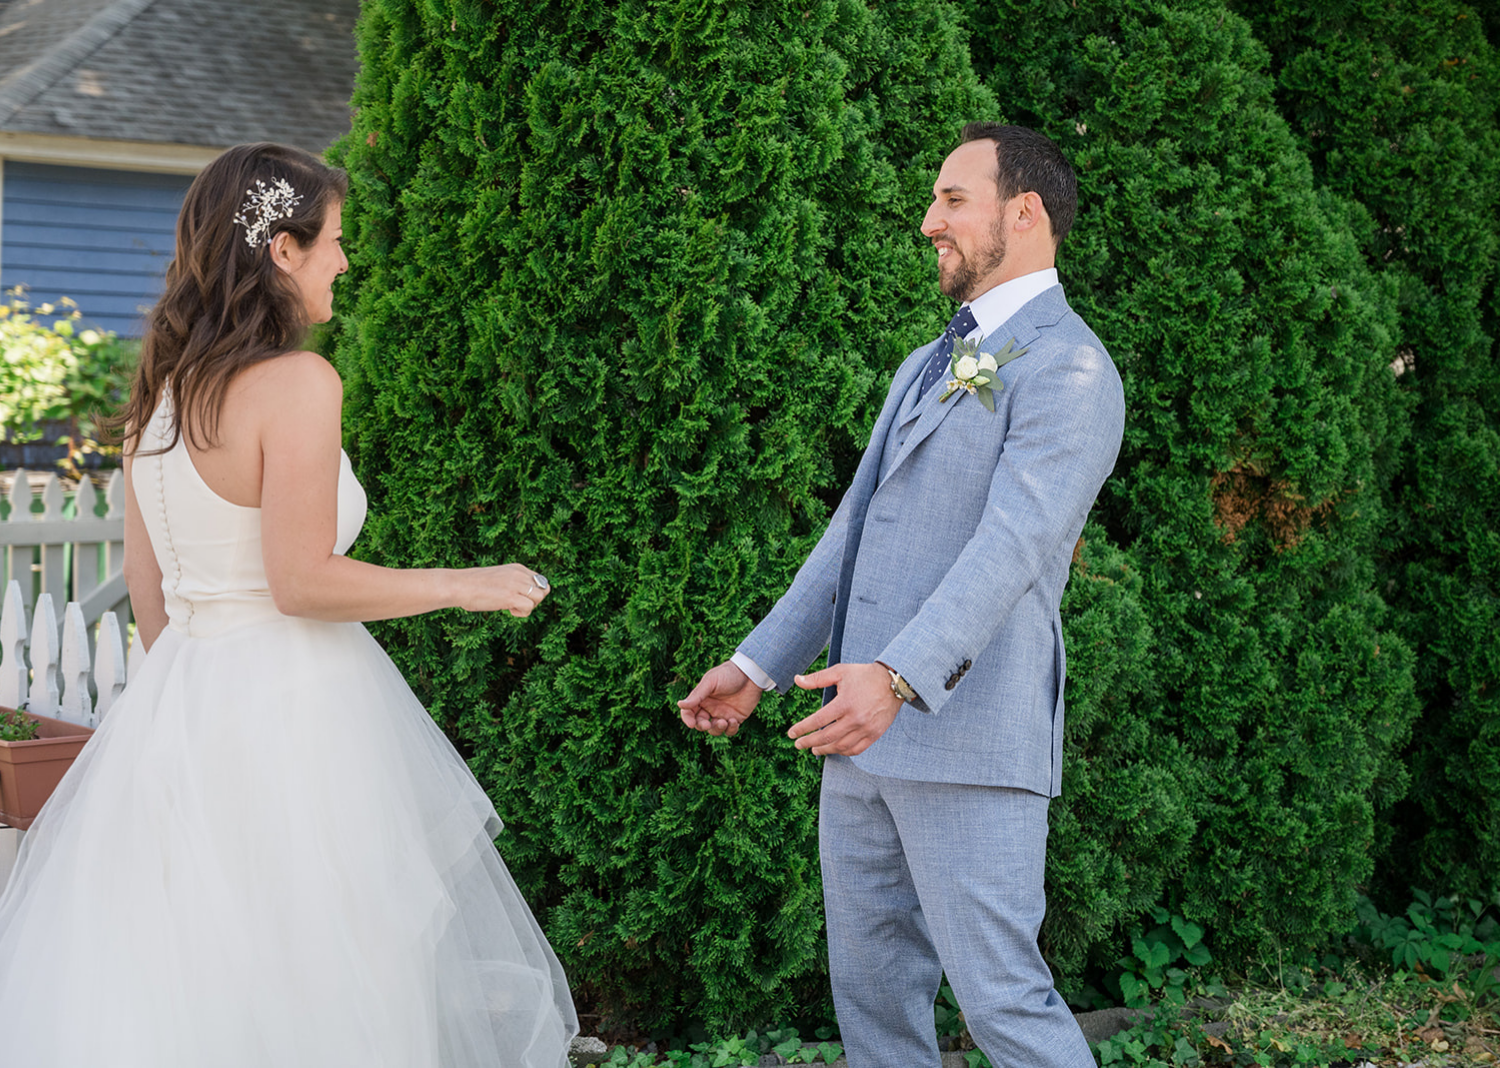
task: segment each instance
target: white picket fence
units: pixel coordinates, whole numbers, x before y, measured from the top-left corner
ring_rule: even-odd
[[[55,474],[31,474],[20,468],[9,476],[10,486],[3,499],[9,504],[9,514],[0,524],[0,581],[18,581],[24,607],[30,610],[44,592],[51,595],[55,603],[77,601],[86,627],[91,627],[111,611],[121,620],[128,616],[128,594],[123,574],[125,485],[122,471],[112,472],[102,496],[107,508],[104,517],[95,514],[102,497],[88,476],[81,480],[75,490],[76,510],[72,517],[65,517],[66,489]],[[66,562],[71,554],[71,584]],[[41,510],[32,511],[39,498]]]
[[[0,522],[0,580],[5,580],[5,595],[0,608],[0,706],[15,708],[25,703],[29,711],[95,728],[123,690],[131,670],[144,660],[138,636],[127,661],[120,621],[129,619],[129,601],[124,576],[124,474],[114,471],[103,494],[107,514],[96,516],[101,495],[88,477],[75,490],[76,513],[65,517],[66,490],[55,474],[34,477],[17,468],[4,495],[10,511]],[[5,885],[24,831],[0,826],[0,889]],[[54,602],[65,601],[61,628]],[[32,511],[39,496],[42,508]]]
[[[127,658],[123,634],[116,613],[107,610],[99,620],[97,640],[91,642],[81,605],[76,600],[65,604],[61,628],[50,592],[39,594],[28,626],[21,583],[13,579],[8,582],[0,612],[0,706],[18,708],[24,703],[30,712],[90,727],[98,726],[125,687],[132,671],[145,659],[138,631]]]

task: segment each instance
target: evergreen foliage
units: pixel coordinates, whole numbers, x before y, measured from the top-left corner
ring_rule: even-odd
[[[1380,490],[1406,427],[1390,364],[1395,354],[1395,284],[1366,267],[1358,241],[1373,225],[1360,206],[1315,186],[1312,170],[1275,106],[1266,52],[1221,0],[1136,0],[1044,6],[1021,0],[970,0],[973,59],[1007,120],[1040,128],[1060,144],[1080,175],[1080,216],[1058,263],[1070,301],[1107,344],[1125,379],[1128,419],[1121,461],[1102,495],[1064,606],[1070,655],[1068,763],[1049,846],[1047,946],[1069,990],[1088,951],[1101,963],[1119,955],[1121,929],[1155,901],[1209,929],[1219,960],[1245,959],[1273,944],[1306,948],[1351,921],[1355,887],[1370,877],[1376,814],[1400,796],[1406,782],[1398,757],[1414,712],[1411,652],[1390,626],[1371,559],[1386,516]]]
[[[1339,0],[1314,6],[1279,0],[1240,5],[1272,52],[1281,106],[1325,187],[1363,203],[1374,221],[1364,236],[1365,257],[1399,292],[1399,384],[1413,411],[1413,433],[1390,492],[1390,525],[1381,545],[1382,584],[1404,638],[1416,652],[1416,679],[1422,710],[1407,757],[1414,781],[1409,797],[1394,811],[1382,875],[1388,907],[1401,908],[1414,886],[1475,897],[1493,889],[1500,862],[1500,419],[1500,350],[1497,346],[1497,260],[1500,256],[1500,60],[1475,7],[1455,0],[1433,0],[1418,7]]]
[[[673,705],[705,668],[722,659],[786,586],[833,510],[897,361],[939,331],[948,314],[919,225],[930,181],[962,121],[993,110],[971,69],[954,12],[925,2],[627,0],[613,5],[471,0],[365,0],[354,131],[334,153],[353,179],[345,220],[353,264],[335,357],[346,379],[347,445],[372,501],[361,554],[405,567],[525,560],[551,576],[555,591],[530,622],[449,613],[386,624],[378,633],[440,722],[466,751],[509,826],[500,846],[582,995],[647,1025],[686,1014],[721,1025],[768,1020],[827,995],[814,817],[819,762],[787,744],[782,731],[816,705],[812,694],[770,701],[732,743],[687,732]]]
[[[999,117],[1048,132],[1080,173],[1080,216],[1058,264],[1071,302],[1106,343],[1124,375],[1129,413],[1123,455],[1079,547],[1064,606],[1070,663],[1064,797],[1052,807],[1045,944],[1065,992],[1077,993],[1086,962],[1111,963],[1132,923],[1157,906],[1205,926],[1223,963],[1346,929],[1384,832],[1388,878],[1475,890],[1500,859],[1500,598],[1500,381],[1496,214],[1500,193],[1495,15],[1443,0],[1416,11],[1346,0],[1307,10],[1286,0],[1121,0],[1039,5],[1029,1],[629,0],[611,6],[491,0],[365,0],[355,129],[335,154],[353,178],[345,220],[352,260],[335,355],[346,381],[347,444],[372,501],[359,553],[403,567],[525,560],[551,576],[556,591],[530,622],[450,613],[382,625],[379,636],[471,763],[508,823],[501,848],[585,1000],[647,1026],[689,1016],[722,1026],[765,1022],[826,997],[815,816],[818,765],[781,735],[817,698],[772,698],[733,742],[687,733],[672,701],[733,646],[790,581],[845,487],[895,364],[949,316],[918,226],[933,174],[965,119]]]

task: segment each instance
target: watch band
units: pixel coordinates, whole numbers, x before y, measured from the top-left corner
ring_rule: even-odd
[[[917,698],[916,693],[897,671],[888,667],[886,669],[890,678],[890,689],[900,700],[906,703],[913,703]]]

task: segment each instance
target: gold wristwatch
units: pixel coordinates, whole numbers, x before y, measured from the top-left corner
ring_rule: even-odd
[[[917,699],[917,694],[896,670],[886,666],[887,671],[890,678],[890,689],[903,703],[914,703]]]

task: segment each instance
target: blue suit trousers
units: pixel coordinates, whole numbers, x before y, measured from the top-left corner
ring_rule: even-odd
[[[973,1038],[997,1068],[1092,1068],[1095,1062],[1072,1015],[1053,987],[1053,977],[1038,948],[1037,936],[1045,910],[1044,880],[1048,798],[1021,789],[900,779],[866,773],[845,756],[824,758],[819,827],[834,1000],[850,1068],[939,1068],[933,1005],[945,971]]]

